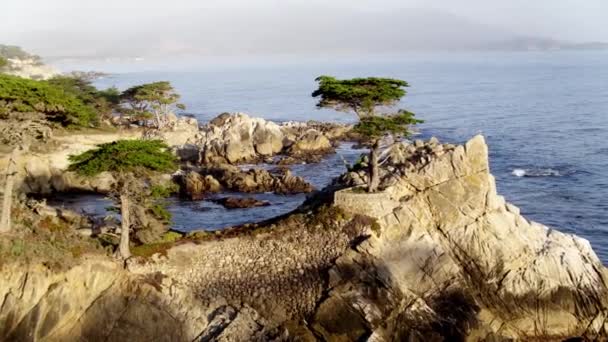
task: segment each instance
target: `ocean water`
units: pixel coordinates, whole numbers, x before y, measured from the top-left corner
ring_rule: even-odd
[[[299,120],[314,120],[349,122],[355,118],[347,114],[315,109],[310,93],[315,89],[314,77],[325,74],[341,77],[370,76],[386,76],[407,80],[411,85],[406,96],[400,105],[414,112],[427,122],[420,126],[423,138],[435,136],[444,141],[461,143],[478,133],[484,134],[489,145],[491,169],[496,178],[499,192],[520,208],[526,217],[565,232],[574,233],[588,239],[603,262],[608,263],[608,51],[415,54],[395,57],[328,60],[292,61],[288,60],[216,65],[192,62],[166,68],[147,64],[144,71],[129,72],[139,68],[126,66],[111,68],[97,66],[98,70],[122,71],[97,81],[98,86],[117,86],[121,88],[140,83],[161,80],[171,81],[180,93],[189,113],[204,121],[224,111],[241,111],[276,121]],[[276,206],[261,209],[248,209],[236,215],[207,202],[172,202],[176,228],[187,230],[197,228],[215,228],[283,213],[296,206],[304,196],[282,197],[261,194],[271,200]],[[295,172],[304,176],[320,187],[344,170],[342,156],[351,161],[360,153],[344,145],[339,154],[327,160],[320,166],[297,166]]]

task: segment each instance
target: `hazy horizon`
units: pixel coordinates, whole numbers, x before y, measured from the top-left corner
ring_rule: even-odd
[[[152,0],[142,5],[139,1],[109,0],[99,4],[73,0],[42,1],[30,0],[5,0],[0,22],[0,43],[19,45],[28,50],[46,57],[81,57],[227,56],[243,56],[285,54],[302,55],[320,53],[334,54],[381,53],[427,50],[458,50],[526,37],[572,42],[608,41],[608,26],[604,24],[604,14],[608,12],[608,3],[601,0],[587,0],[584,7],[572,0],[541,0],[531,3],[521,0],[490,4],[481,0],[457,0],[447,4],[440,1],[399,0],[356,1],[337,0],[328,5],[319,0],[262,0],[256,1],[234,0],[177,0],[170,3]]]

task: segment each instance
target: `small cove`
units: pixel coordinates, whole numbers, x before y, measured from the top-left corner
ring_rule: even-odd
[[[193,201],[184,200],[177,197],[167,198],[168,209],[173,215],[171,229],[187,232],[194,230],[216,230],[246,223],[253,223],[263,221],[289,212],[297,208],[306,198],[307,194],[279,195],[271,193],[249,194],[229,192],[219,194],[209,195],[207,199],[214,199],[228,196],[243,197],[250,197],[270,202],[271,206],[240,209],[227,209],[220,205],[207,200]],[[318,163],[289,165],[289,169],[296,175],[302,177],[319,190],[330,184],[332,179],[338,176],[346,171],[345,163],[353,164],[365,150],[353,148],[354,144],[350,142],[342,142],[334,154],[330,154]],[[102,217],[114,214],[106,209],[112,206],[112,202],[103,195],[86,193],[60,193],[47,197],[47,203],[55,207],[69,209],[95,217]],[[276,167],[275,165],[261,164],[259,165],[242,165],[242,169]]]

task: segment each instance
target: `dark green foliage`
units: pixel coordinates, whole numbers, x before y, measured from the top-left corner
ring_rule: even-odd
[[[408,126],[422,122],[414,118],[414,114],[401,109],[397,114],[378,114],[375,108],[395,105],[406,93],[403,88],[409,86],[406,81],[396,79],[371,77],[367,78],[356,78],[344,80],[339,80],[330,76],[320,76],[316,80],[319,84],[319,88],[312,93],[312,97],[320,97],[317,108],[332,108],[339,111],[354,112],[358,115],[359,121],[355,126],[353,131],[361,137],[364,143],[370,144],[369,165],[368,192],[375,192],[380,185],[379,170],[379,162],[380,140],[385,135],[397,135],[404,136],[408,135]]]
[[[164,103],[174,103],[180,98],[175,92],[169,81],[160,81],[152,83],[134,86],[126,90],[122,93],[122,98],[125,100],[130,100],[146,104],[146,102],[151,102],[158,101]]]
[[[69,170],[77,172],[84,175],[91,176],[107,171],[121,173],[133,173],[137,174],[149,171],[164,172],[172,172],[177,168],[176,163],[176,157],[168,150],[168,146],[163,142],[159,140],[121,140],[110,143],[102,144],[96,149],[87,151],[79,155],[71,156],[69,159],[71,163]]]
[[[169,223],[172,218],[172,214],[167,208],[167,203],[164,199],[178,192],[179,192],[179,186],[175,183],[172,182],[168,184],[156,184],[151,186],[149,190],[152,203],[150,205],[150,209],[152,213],[156,218],[165,223]]]
[[[134,86],[126,90],[120,95],[120,102],[128,106],[123,108],[123,112],[134,117],[136,120],[144,120],[156,116],[157,120],[161,119],[160,117],[166,115],[171,111],[171,107],[174,106],[179,109],[185,109],[185,105],[177,103],[180,97],[168,81],[161,81],[152,83]],[[160,122],[156,123],[160,126]]]
[[[168,184],[154,185],[153,185],[150,190],[151,196],[152,198],[157,199],[165,198],[170,196],[179,192],[179,186],[175,183],[172,182]]]
[[[168,210],[165,203],[163,202],[158,202],[160,203],[153,204],[150,208],[151,211],[153,216],[159,220],[165,223],[169,223],[170,222],[172,218],[172,214]]]
[[[319,88],[312,93],[312,97],[320,97],[317,108],[331,108],[340,111],[353,111],[360,117],[373,115],[374,109],[379,106],[388,106],[393,105],[399,101],[406,93],[403,87],[409,87],[408,83],[404,81],[395,79],[371,77],[367,78],[356,78],[345,80],[340,80],[330,76],[320,76],[316,80],[319,84]]]
[[[104,90],[99,90],[93,86],[91,80],[82,77],[72,76],[57,76],[47,81],[48,83],[64,90],[64,92],[74,95],[84,103],[97,111],[107,117],[111,116],[113,109],[118,105],[120,98],[120,93],[117,88],[112,87]]]
[[[377,139],[386,134],[393,134],[393,135],[405,137],[409,135],[409,127],[419,123],[423,123],[423,121],[415,118],[414,114],[405,110],[400,110],[397,114],[380,116],[371,116],[362,118],[354,127],[353,131],[372,140]]]
[[[1,56],[0,57],[0,70],[8,65],[8,60],[5,58]]]
[[[73,94],[66,91],[62,88],[44,81],[38,81],[12,76],[0,74],[0,101],[4,107],[11,111],[24,113],[33,112],[43,113],[48,120],[59,123],[65,126],[90,126],[95,124],[97,119],[97,115],[93,108],[86,105],[83,101]]]

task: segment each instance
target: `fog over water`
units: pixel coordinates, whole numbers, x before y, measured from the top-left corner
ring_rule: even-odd
[[[108,0],[101,2],[74,0],[3,0],[0,15],[0,43],[16,44],[49,58],[70,56],[91,57],[121,57],[232,56],[247,58],[257,55],[281,54],[300,55],[349,55],[361,53],[403,52],[417,50],[448,50],[478,48],[491,43],[526,37],[546,38],[575,42],[608,41],[608,27],[605,23],[608,0],[545,0],[527,1],[521,0],[499,1],[467,0],[444,1],[434,0],[336,0],[330,1],[312,0],[186,0],[164,1]]]

